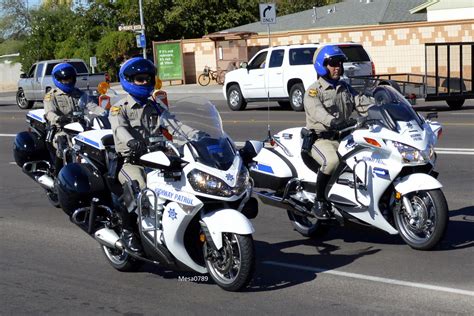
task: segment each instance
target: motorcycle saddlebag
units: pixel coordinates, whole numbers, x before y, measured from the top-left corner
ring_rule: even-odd
[[[291,164],[283,155],[272,149],[263,148],[254,160],[258,163],[256,165],[250,168],[250,175],[254,182],[255,187],[271,189],[277,191],[285,188],[286,185],[290,179],[296,176],[296,171],[291,167]]]
[[[26,162],[42,160],[49,160],[49,153],[45,145],[44,140],[40,139],[35,133],[25,131],[17,134],[14,141],[13,152],[15,161],[18,166],[22,167]]]
[[[61,208],[69,215],[79,208],[90,206],[91,202],[94,197],[99,198],[101,204],[106,204],[108,197],[106,186],[101,175],[96,172],[92,166],[87,164],[71,163],[63,167],[59,173],[57,179],[57,186],[58,198]]]

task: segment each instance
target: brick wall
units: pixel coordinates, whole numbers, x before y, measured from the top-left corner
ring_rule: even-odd
[[[377,74],[392,73],[415,73],[424,74],[425,60],[424,44],[436,42],[474,42],[474,19],[469,20],[429,22],[402,23],[371,26],[359,26],[339,28],[307,30],[294,32],[275,33],[271,35],[272,46],[305,43],[324,43],[354,41],[362,44],[373,58]],[[216,55],[214,41],[199,40],[183,40],[184,51],[196,51],[196,65],[195,75],[199,76],[205,64],[215,68],[216,64]],[[268,46],[268,37],[265,33],[247,39],[249,58],[251,58],[250,52],[254,51],[251,47]],[[464,76],[470,75],[470,55],[464,55]],[[440,65],[442,70],[444,65]]]

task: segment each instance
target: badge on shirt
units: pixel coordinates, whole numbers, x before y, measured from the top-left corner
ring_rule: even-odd
[[[111,115],[118,115],[120,113],[120,109],[122,109],[118,106],[112,106],[110,109]]]
[[[318,94],[318,90],[316,89],[309,89],[308,91],[308,95],[311,97],[316,97]]]
[[[51,101],[51,94],[49,93],[47,93],[44,98],[44,101]]]

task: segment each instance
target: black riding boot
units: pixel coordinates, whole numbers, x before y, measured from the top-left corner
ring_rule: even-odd
[[[125,183],[127,184],[123,185],[124,191],[122,198],[123,203],[120,211],[122,219],[122,233],[121,238],[122,242],[126,245],[126,247],[138,255],[142,255],[142,248],[140,240],[136,233],[137,217],[135,212],[136,206],[135,196],[134,191],[129,183]]]
[[[328,220],[331,216],[329,212],[330,206],[326,200],[325,195],[325,190],[328,182],[330,178],[330,175],[323,174],[322,172],[318,172],[316,182],[316,193],[314,205],[311,210],[317,219],[322,220]]]

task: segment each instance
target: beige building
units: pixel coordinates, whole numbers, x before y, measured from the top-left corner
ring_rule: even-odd
[[[277,24],[271,26],[271,46],[301,43],[326,43],[351,41],[361,43],[369,53],[374,61],[377,74],[396,73],[406,73],[425,74],[425,43],[474,42],[474,19],[469,14],[474,8],[473,0],[424,1],[420,0],[347,0],[335,5],[317,8],[277,18]],[[257,22],[205,36],[201,39],[182,40],[185,82],[194,84],[206,65],[214,69],[219,68],[226,69],[231,62],[248,61],[259,49],[268,46],[268,35],[266,26]],[[470,64],[472,59],[470,51],[464,51],[464,77],[468,76],[472,68]],[[445,65],[440,64],[440,75],[447,71]],[[450,17],[450,20],[439,21],[439,16]],[[468,14],[450,14],[459,10]],[[434,17],[432,21],[427,20],[427,16]],[[430,15],[429,11],[439,11]],[[442,50],[439,54],[447,54]]]

